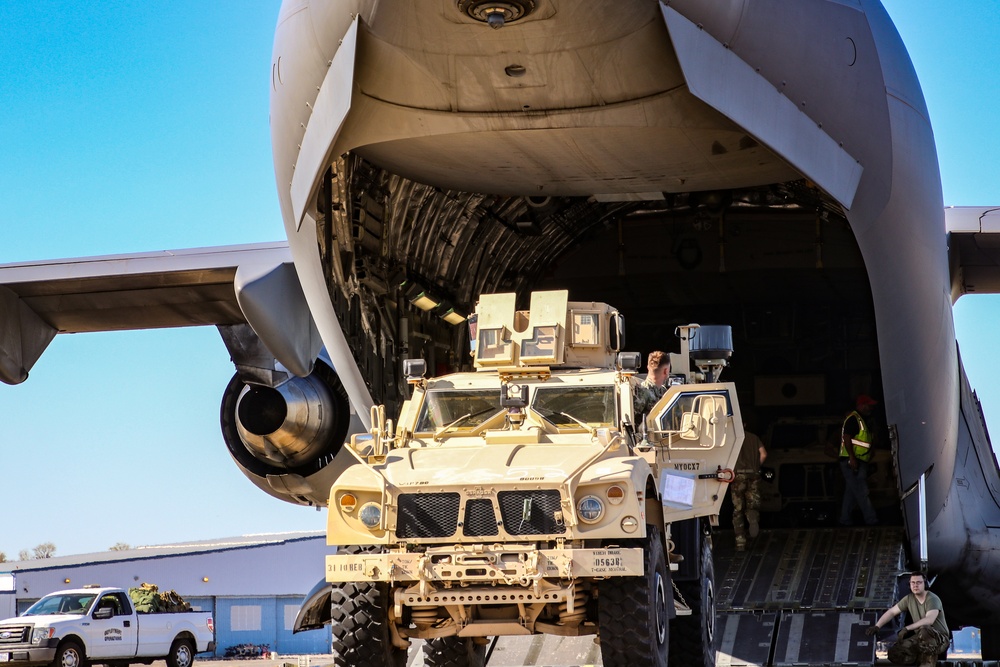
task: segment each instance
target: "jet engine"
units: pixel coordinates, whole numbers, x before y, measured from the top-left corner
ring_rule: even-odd
[[[274,387],[245,382],[237,372],[226,388],[221,405],[221,422],[224,439],[232,457],[244,474],[257,486],[272,496],[296,504],[325,506],[332,482],[350,461],[336,464],[337,456],[351,431],[352,413],[347,394],[335,371],[323,361],[317,361],[313,373],[303,378],[293,376]],[[359,422],[353,430],[361,430]]]

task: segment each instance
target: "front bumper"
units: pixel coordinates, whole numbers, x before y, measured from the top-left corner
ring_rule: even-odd
[[[56,650],[54,643],[51,647],[27,646],[23,645],[17,646],[3,646],[0,650],[0,665],[15,665],[19,667],[25,667],[33,665],[50,665],[55,658]]]
[[[529,545],[497,545],[461,545],[429,548],[423,553],[396,552],[335,555],[326,557],[326,580],[331,583],[350,582],[379,582],[404,583],[419,582],[436,588],[443,584],[479,585],[536,586],[541,579],[566,579],[643,576],[643,550],[639,548],[582,548],[542,549]]]

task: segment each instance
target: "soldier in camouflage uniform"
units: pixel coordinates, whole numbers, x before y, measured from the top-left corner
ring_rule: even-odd
[[[866,632],[869,636],[876,636],[881,628],[893,618],[905,611],[908,615],[910,624],[903,627],[897,635],[897,641],[888,651],[888,658],[893,664],[906,665],[917,664],[921,667],[932,667],[936,664],[938,656],[949,646],[951,639],[950,631],[945,620],[943,605],[939,597],[927,589],[926,575],[921,572],[915,572],[910,575],[910,593],[883,614]]]
[[[760,480],[760,467],[768,455],[760,437],[746,430],[744,441],[736,466],[735,477],[730,489],[733,503],[733,523],[735,535],[736,549],[740,551],[745,550],[748,538],[755,538],[759,530],[759,510],[761,503]],[[749,522],[749,531],[746,529]]]
[[[646,378],[634,388],[633,408],[638,422],[640,415],[645,415],[666,392],[667,388],[667,382],[670,372],[670,355],[661,351],[653,351],[648,355],[647,368],[648,372]]]

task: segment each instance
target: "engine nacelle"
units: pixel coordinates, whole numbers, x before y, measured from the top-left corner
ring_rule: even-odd
[[[322,361],[317,361],[313,373],[304,378],[292,377],[276,387],[245,383],[237,373],[226,388],[221,405],[221,422],[224,439],[233,459],[250,481],[270,495],[291,503],[318,506],[326,505],[331,484],[353,459],[347,454],[337,457],[350,433],[364,430],[363,424],[352,413],[348,397],[335,371]]]

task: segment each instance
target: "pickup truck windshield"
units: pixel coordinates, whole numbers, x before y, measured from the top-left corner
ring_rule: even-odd
[[[539,387],[535,390],[531,406],[540,415],[555,426],[562,428],[579,427],[581,422],[592,425],[613,425],[616,417],[614,387],[607,385],[602,386],[579,386]]]
[[[58,594],[44,597],[26,610],[21,616],[33,616],[59,614],[76,615],[86,614],[96,596],[92,594]]]
[[[434,390],[427,392],[416,428],[416,432],[431,432],[460,420],[454,428],[475,428],[501,411],[500,400],[500,393],[498,389],[468,391]]]

